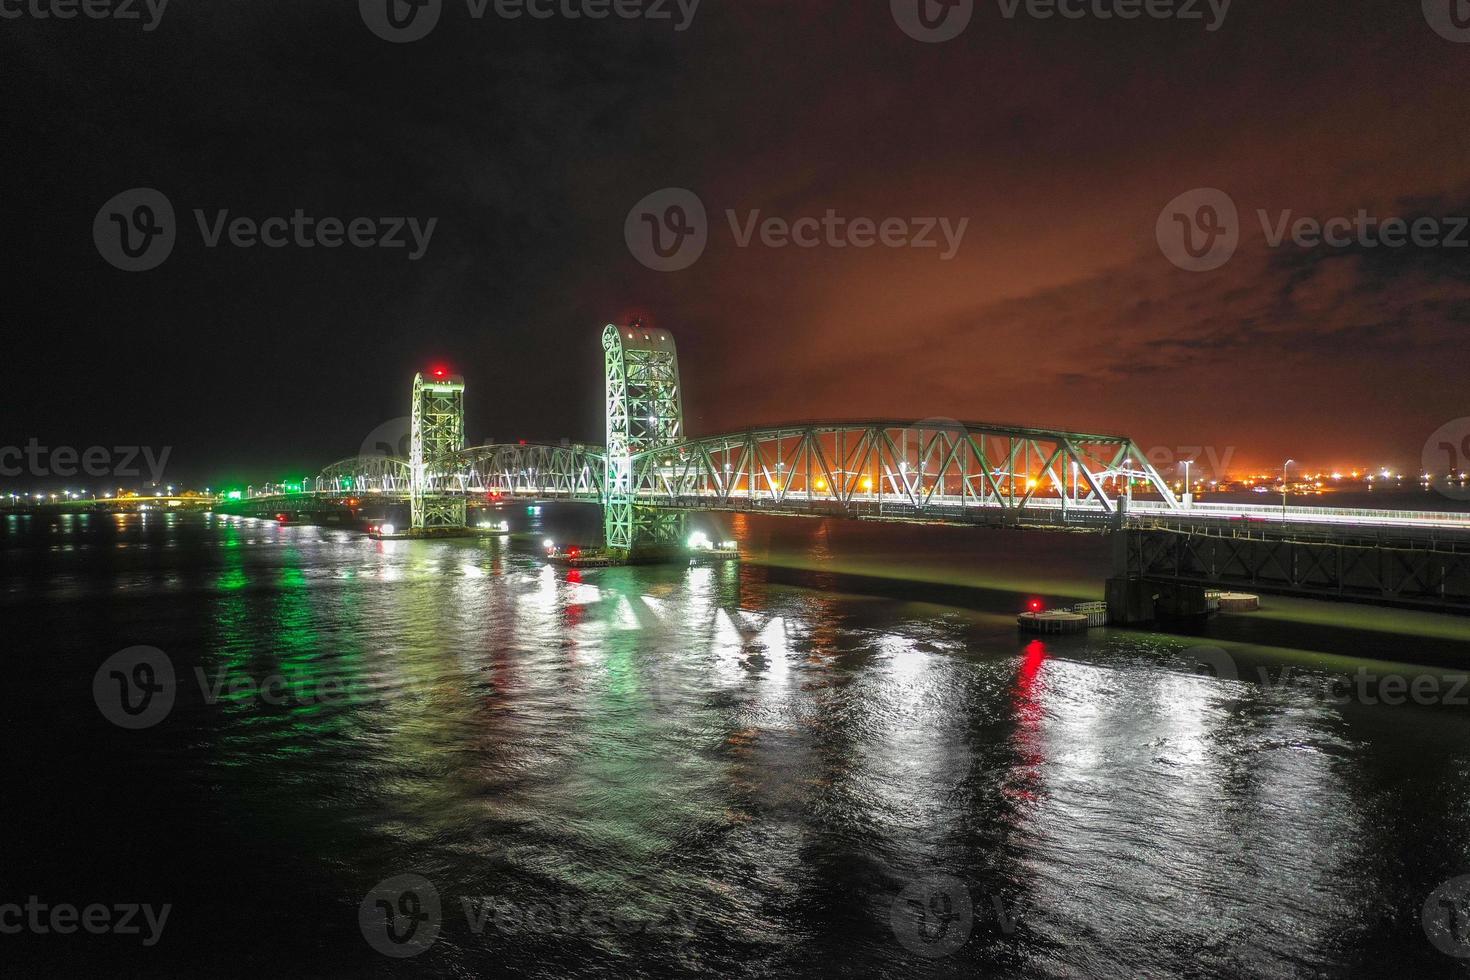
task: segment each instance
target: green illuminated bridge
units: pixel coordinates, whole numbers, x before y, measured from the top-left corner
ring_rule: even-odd
[[[1194,590],[1211,584],[1470,610],[1470,514],[1182,502],[1130,437],[945,419],[805,422],[692,438],[686,433],[676,345],[668,331],[610,325],[604,329],[606,446],[521,444],[465,446],[464,380],[441,370],[418,375],[413,385],[410,457],[358,456],[329,465],[298,494],[253,496],[219,505],[220,513],[253,516],[300,513],[353,500],[407,500],[414,534],[448,533],[465,526],[469,500],[579,501],[602,507],[607,550],[622,555],[683,540],[684,515],[701,510],[1022,528],[1088,530],[1116,535],[1116,578]]]

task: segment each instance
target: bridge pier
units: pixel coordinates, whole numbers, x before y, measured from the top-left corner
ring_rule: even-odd
[[[1130,574],[1130,550],[1129,532],[1123,528],[1120,516],[1126,512],[1120,498],[1117,514],[1120,518],[1110,535],[1112,575],[1106,580],[1105,594],[1110,625],[1130,626],[1151,623],[1154,618],[1154,588],[1135,574]]]
[[[1153,622],[1155,617],[1154,589],[1151,584],[1139,578],[1124,575],[1109,577],[1106,582],[1106,598],[1109,624],[1125,626],[1143,625]]]
[[[667,331],[651,329],[636,323],[625,327],[608,324],[602,333],[605,358],[607,437],[604,482],[604,528],[606,548],[611,555],[625,558],[635,553],[681,546],[686,522],[682,513],[637,506],[639,487],[635,485],[634,455],[681,443],[684,437],[682,394],[675,341]]]
[[[1134,537],[1144,532],[1124,529],[1111,531],[1112,573],[1106,582],[1109,622],[1113,625],[1145,625],[1159,621],[1203,620],[1208,614],[1207,590],[1204,584],[1152,580],[1140,575],[1137,559],[1142,542]]]
[[[410,533],[416,536],[444,536],[463,532],[466,526],[467,504],[463,495],[434,493],[429,478],[429,466],[464,450],[465,444],[464,405],[465,384],[461,377],[437,369],[428,373],[416,375],[413,391],[410,455]]]

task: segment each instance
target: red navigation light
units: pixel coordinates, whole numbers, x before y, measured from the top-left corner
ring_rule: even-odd
[[[1040,599],[1031,599],[1028,604],[1029,610],[1032,612],[1038,612],[1042,611],[1042,607],[1043,605]]]
[[[568,548],[569,557],[574,558],[580,558],[580,548],[575,546]]]
[[[277,519],[281,523],[286,523],[288,519],[288,514],[281,513],[276,515]]]
[[[447,368],[440,366],[436,366],[431,369],[432,376],[437,379],[442,379],[446,377],[448,373]]]

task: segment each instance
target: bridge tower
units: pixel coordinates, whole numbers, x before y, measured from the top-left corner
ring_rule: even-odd
[[[464,382],[462,377],[449,374],[445,369],[435,368],[429,372],[416,375],[413,392],[410,456],[410,484],[411,528],[416,532],[463,528],[466,523],[466,501],[462,495],[446,496],[432,493],[431,467],[440,460],[465,448],[464,414]]]
[[[682,397],[675,340],[667,331],[647,328],[636,322],[624,328],[609,324],[602,333],[605,356],[607,429],[604,516],[606,547],[611,551],[626,553],[636,545],[672,543],[682,539],[685,521],[682,514],[636,507],[633,460],[634,455],[685,440]]]

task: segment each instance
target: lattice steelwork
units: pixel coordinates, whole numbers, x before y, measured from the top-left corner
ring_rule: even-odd
[[[816,423],[761,429],[700,439],[634,454],[632,497],[643,505],[688,509],[726,509],[797,513],[832,513],[847,516],[929,517],[1018,524],[1095,524],[1121,521],[1136,484],[1158,498],[1167,511],[1181,507],[1170,489],[1134,443],[1125,437],[951,421],[908,422],[880,420],[850,423]]]
[[[394,494],[407,492],[411,484],[411,472],[409,461],[400,458],[376,455],[349,458],[324,468],[315,480],[315,488],[317,492],[371,494]]]
[[[517,444],[471,447],[451,457],[441,473],[431,475],[431,485],[445,492],[601,502],[605,460],[601,449],[578,445]]]
[[[410,458],[410,489],[411,527],[416,530],[463,528],[466,523],[466,501],[462,495],[449,495],[433,492],[430,473],[439,471],[451,456],[463,450],[465,443],[464,420],[464,383],[461,377],[437,370],[428,375],[420,374],[415,377],[413,395]]]
[[[650,329],[637,324],[621,327],[609,324],[602,333],[605,358],[607,438],[604,480],[604,520],[606,544],[610,550],[626,552],[638,544],[674,541],[682,536],[683,515],[639,507],[634,484],[634,457],[684,440],[682,395],[675,342],[667,331]]]

